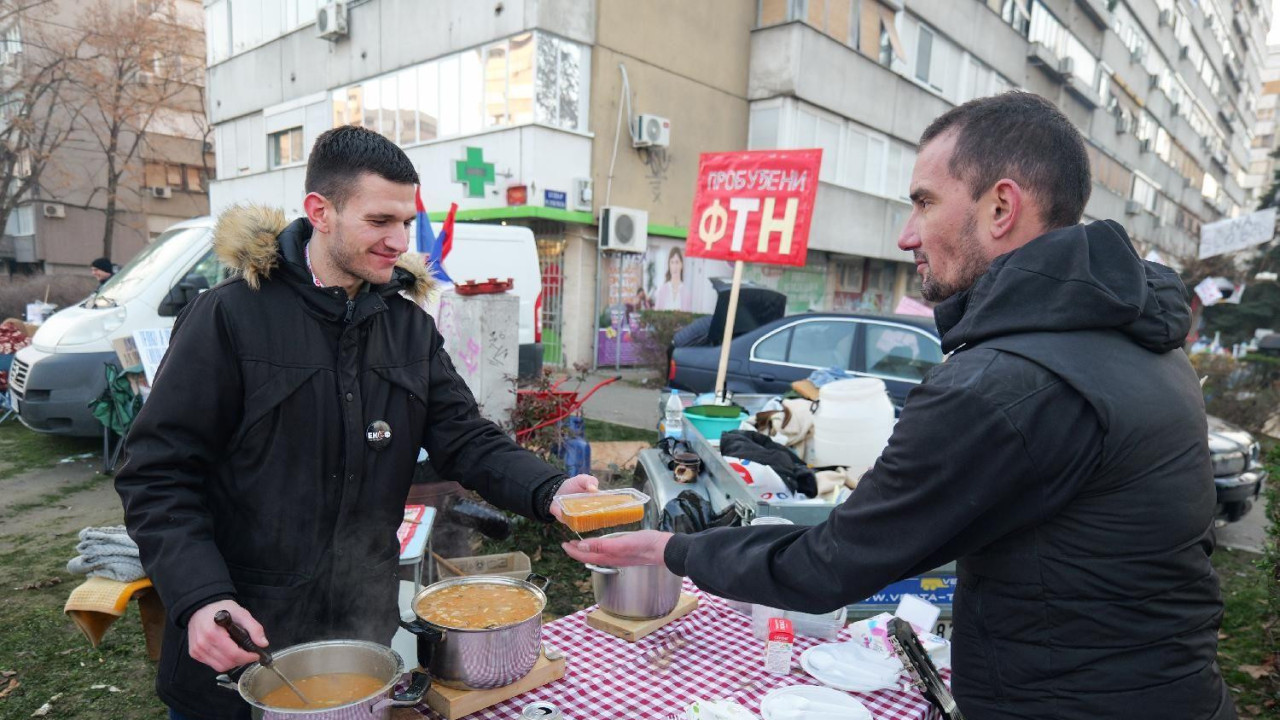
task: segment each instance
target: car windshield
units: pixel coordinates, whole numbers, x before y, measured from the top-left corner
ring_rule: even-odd
[[[207,229],[199,227],[170,230],[162,234],[116,274],[112,276],[100,290],[85,301],[83,307],[110,307],[126,303],[136,297],[146,286],[155,273],[162,272],[187,250],[195,239]]]

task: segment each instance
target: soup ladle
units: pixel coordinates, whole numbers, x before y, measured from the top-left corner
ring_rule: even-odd
[[[242,649],[248,652],[257,654],[261,665],[271,670],[305,705],[310,706],[311,702],[280,670],[273,665],[273,657],[267,649],[256,645],[247,630],[234,621],[227,610],[219,610],[214,617],[215,623],[226,630],[231,639]]]

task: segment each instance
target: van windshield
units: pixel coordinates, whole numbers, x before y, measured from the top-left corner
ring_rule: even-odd
[[[85,301],[82,307],[111,307],[126,303],[135,298],[158,273],[168,270],[176,259],[182,256],[199,236],[207,232],[207,228],[193,227],[165,231],[106,282],[101,289]]]

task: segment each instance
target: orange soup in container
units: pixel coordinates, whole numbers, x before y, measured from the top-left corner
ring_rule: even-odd
[[[644,518],[645,505],[650,501],[648,496],[633,489],[621,489],[595,492],[564,495],[554,499],[560,509],[563,522],[571,529],[579,533],[638,522]]]

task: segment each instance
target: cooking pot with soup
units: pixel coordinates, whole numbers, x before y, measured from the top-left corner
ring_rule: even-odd
[[[355,640],[333,640],[299,644],[274,653],[273,666],[292,680],[310,703],[306,704],[284,684],[278,675],[257,663],[251,664],[234,683],[227,674],[218,676],[218,684],[238,692],[245,701],[254,707],[253,717],[271,720],[389,720],[392,707],[411,707],[420,703],[430,686],[430,675],[419,671],[412,672],[410,688],[396,695],[394,688],[404,671],[402,658],[391,649],[375,643]]]
[[[541,619],[547,600],[544,591],[549,579],[531,573],[525,580],[494,576],[471,576],[447,579],[428,586],[416,594],[411,604],[416,618],[411,622],[401,621],[401,626],[416,635],[419,665],[430,673],[435,682],[458,689],[487,689],[508,685],[527,675],[533,668],[541,652]]]

